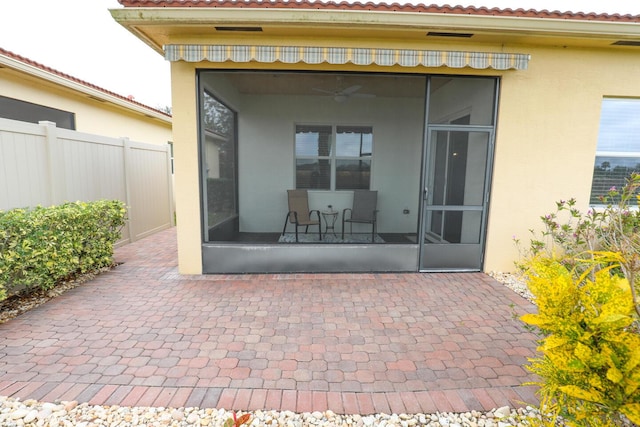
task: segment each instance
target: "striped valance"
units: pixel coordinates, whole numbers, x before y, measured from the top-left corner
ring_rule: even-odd
[[[415,67],[419,66],[461,68],[508,70],[509,69],[523,70],[527,69],[530,54],[480,52],[369,48],[347,48],[329,47],[222,45],[165,45],[165,58],[170,61],[201,62],[199,61],[245,63],[249,62],[270,63],[278,62],[291,64],[298,63],[315,64],[326,63],[338,65],[350,63],[357,65],[367,65]]]

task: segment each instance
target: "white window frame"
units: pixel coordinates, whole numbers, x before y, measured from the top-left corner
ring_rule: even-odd
[[[595,155],[594,162],[594,171],[590,193],[591,204],[595,206],[603,204],[594,200],[599,194],[594,194],[594,187],[596,170],[602,163],[598,158],[613,158],[638,159],[636,164],[640,164],[640,133],[634,129],[640,129],[640,115],[630,127],[630,132],[625,133],[625,136],[620,137],[619,139],[615,138],[616,142],[620,140],[620,145],[615,147],[616,151],[609,149],[607,150],[603,149],[603,145],[610,144],[611,136],[618,127],[614,124],[608,127],[605,122],[605,103],[618,101],[622,102],[630,102],[638,105],[632,111],[640,110],[640,98],[631,98],[605,97],[602,101],[600,124],[600,131],[598,137],[598,144]],[[624,151],[619,151],[622,147],[631,149]],[[633,135],[633,139],[628,138]]]
[[[308,188],[308,190],[315,191],[352,191],[355,189],[336,189],[337,173],[337,161],[342,160],[348,160],[353,161],[362,160],[366,160],[370,162],[370,173],[368,190],[372,188],[372,176],[374,149],[374,127],[371,125],[331,124],[322,124],[296,123],[294,126],[294,174],[295,188],[299,188],[297,180],[297,160],[329,160],[330,166],[329,189],[320,189]],[[310,156],[297,154],[296,137],[299,127],[324,127],[331,128],[331,133],[329,139],[329,156]],[[368,128],[372,136],[371,147],[371,152],[366,155],[354,156],[337,156],[337,136],[338,128]]]

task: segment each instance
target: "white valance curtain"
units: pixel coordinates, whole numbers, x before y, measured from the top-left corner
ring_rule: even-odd
[[[297,63],[316,64],[325,63],[339,65],[350,63],[357,65],[367,65],[415,67],[419,66],[430,67],[439,67],[508,70],[526,70],[530,58],[529,54],[484,52],[425,50],[370,48],[318,47],[306,46],[267,46],[245,45],[215,45],[173,44],[165,46],[165,58],[170,61],[201,62],[199,61],[245,63],[249,62],[270,63],[278,62],[292,64]]]

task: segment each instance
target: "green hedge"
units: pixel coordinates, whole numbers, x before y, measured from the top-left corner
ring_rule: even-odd
[[[48,289],[76,274],[89,272],[113,264],[113,246],[120,237],[122,228],[126,220],[126,210],[124,202],[105,200],[86,203],[82,202],[68,203],[47,208],[39,207],[32,209],[15,209],[8,211],[0,211],[0,300],[5,299],[7,295],[26,288],[37,288]]]

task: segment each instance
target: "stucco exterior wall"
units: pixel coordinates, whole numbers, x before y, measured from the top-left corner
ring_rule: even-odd
[[[42,80],[24,74],[20,74],[5,68],[0,74],[0,92],[2,96],[75,113],[76,130],[83,132],[116,138],[121,137],[128,137],[132,140],[141,141],[160,145],[164,145],[171,140],[171,123],[162,121],[126,110],[72,91]]]
[[[485,271],[513,271],[518,254],[513,238],[519,238],[525,245],[529,240],[529,229],[541,229],[540,216],[554,211],[556,201],[575,197],[580,210],[587,211],[596,150],[602,98],[606,96],[640,97],[640,64],[636,51],[630,50],[616,52],[600,50],[526,47],[532,56],[529,69],[523,72],[505,73],[502,81],[496,141],[495,160],[486,249]]]
[[[172,85],[173,128],[175,193],[179,271],[183,274],[202,274],[202,257],[201,244],[202,240],[201,223],[198,141],[198,127],[196,91],[196,77],[194,65],[182,62],[171,63]]]

